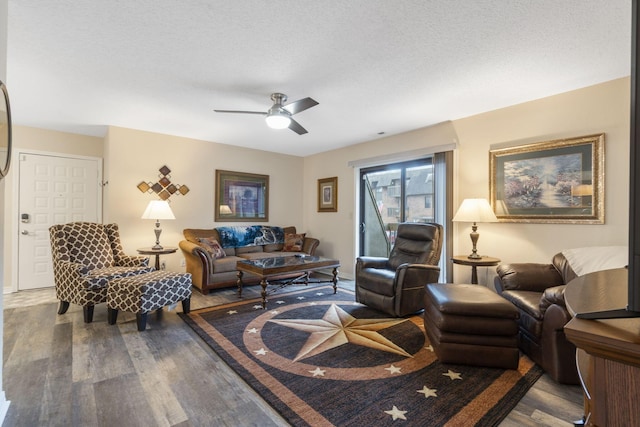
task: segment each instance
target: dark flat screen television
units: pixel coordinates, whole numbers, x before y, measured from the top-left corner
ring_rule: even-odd
[[[631,69],[630,78],[631,82],[630,105],[630,182],[629,205],[629,250],[628,277],[628,299],[626,307],[607,311],[584,313],[578,313],[576,317],[588,319],[596,319],[619,318],[640,317],[640,149],[638,145],[640,141],[640,108],[637,104],[640,99],[638,72],[640,68],[638,53],[639,40],[638,25],[638,0],[632,0],[631,58]]]

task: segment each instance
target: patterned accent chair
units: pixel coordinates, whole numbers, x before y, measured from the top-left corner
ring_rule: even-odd
[[[147,257],[125,255],[122,248],[117,224],[104,224],[85,222],[74,222],[70,223],[54,225],[49,228],[56,294],[57,298],[60,302],[58,314],[65,314],[71,303],[82,305],[85,323],[92,323],[95,304],[107,302],[107,285],[112,279],[147,273],[152,271]]]
[[[409,315],[424,309],[425,288],[427,284],[438,282],[440,271],[438,265],[442,249],[443,229],[440,224],[430,223],[401,223],[398,227],[395,243],[388,258],[378,257],[359,257],[356,264],[355,281],[356,301],[396,317]]]

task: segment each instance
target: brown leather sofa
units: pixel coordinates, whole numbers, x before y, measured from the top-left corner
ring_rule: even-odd
[[[201,239],[209,238],[220,242],[218,229],[183,229],[185,239],[178,244],[185,258],[187,272],[192,274],[193,285],[206,295],[212,289],[234,286],[237,284],[237,277],[236,262],[244,260],[293,255],[303,253],[307,255],[314,255],[315,251],[319,244],[319,239],[304,236],[301,249],[297,251],[283,251],[283,243],[277,243],[239,247],[224,248],[225,256],[221,258],[214,258]],[[243,284],[259,283],[258,277],[246,273],[243,277]],[[295,227],[283,227],[284,234],[297,234]]]
[[[575,346],[567,340],[563,327],[572,318],[565,307],[564,294],[565,284],[577,276],[561,252],[554,256],[551,264],[529,263],[512,263],[498,266],[495,286],[498,293],[517,307],[520,313],[518,345],[521,351],[538,364],[557,382],[567,384],[578,384],[579,380],[576,367]]]

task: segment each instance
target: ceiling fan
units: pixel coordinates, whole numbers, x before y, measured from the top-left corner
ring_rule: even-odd
[[[291,117],[291,116],[319,104],[318,102],[309,97],[298,100],[285,105],[282,104],[287,101],[287,95],[280,93],[271,93],[271,99],[274,103],[267,112],[228,110],[214,110],[215,112],[222,113],[256,114],[266,116],[266,121],[268,126],[275,129],[281,129],[288,128],[301,135],[309,132]]]

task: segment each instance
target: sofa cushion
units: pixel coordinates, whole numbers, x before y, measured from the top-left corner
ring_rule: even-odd
[[[284,244],[282,250],[287,252],[296,251],[302,251],[303,246],[306,233],[299,234],[295,234],[287,233],[285,235],[285,239]]]
[[[235,249],[237,257],[238,256],[245,254],[252,253],[263,252],[263,246],[245,246],[243,247],[236,247]]]
[[[282,251],[283,247],[284,247],[284,243],[277,243],[273,244],[267,244],[263,246],[264,253],[265,252],[277,252]]]
[[[227,254],[217,240],[211,237],[202,237],[198,238],[199,242],[203,245],[213,259],[217,259],[224,258]]]
[[[506,290],[501,295],[519,309],[528,314],[532,317],[539,320],[543,320],[543,313],[540,306],[541,293],[533,291],[514,291]]]
[[[213,269],[214,273],[220,273],[231,272],[236,271],[236,265],[238,261],[242,261],[244,259],[236,256],[227,256],[227,257],[214,260],[213,263]]]
[[[262,252],[254,252],[242,253],[238,254],[239,257],[245,260],[256,260],[270,258],[278,257],[282,256],[280,252],[276,253],[270,252],[266,252],[260,251]]]
[[[496,271],[501,281],[502,289],[516,291],[531,291],[544,292],[545,289],[552,286],[556,286],[564,284],[563,279],[554,266],[550,264],[526,263],[512,263],[510,264],[502,264],[497,267]]]

